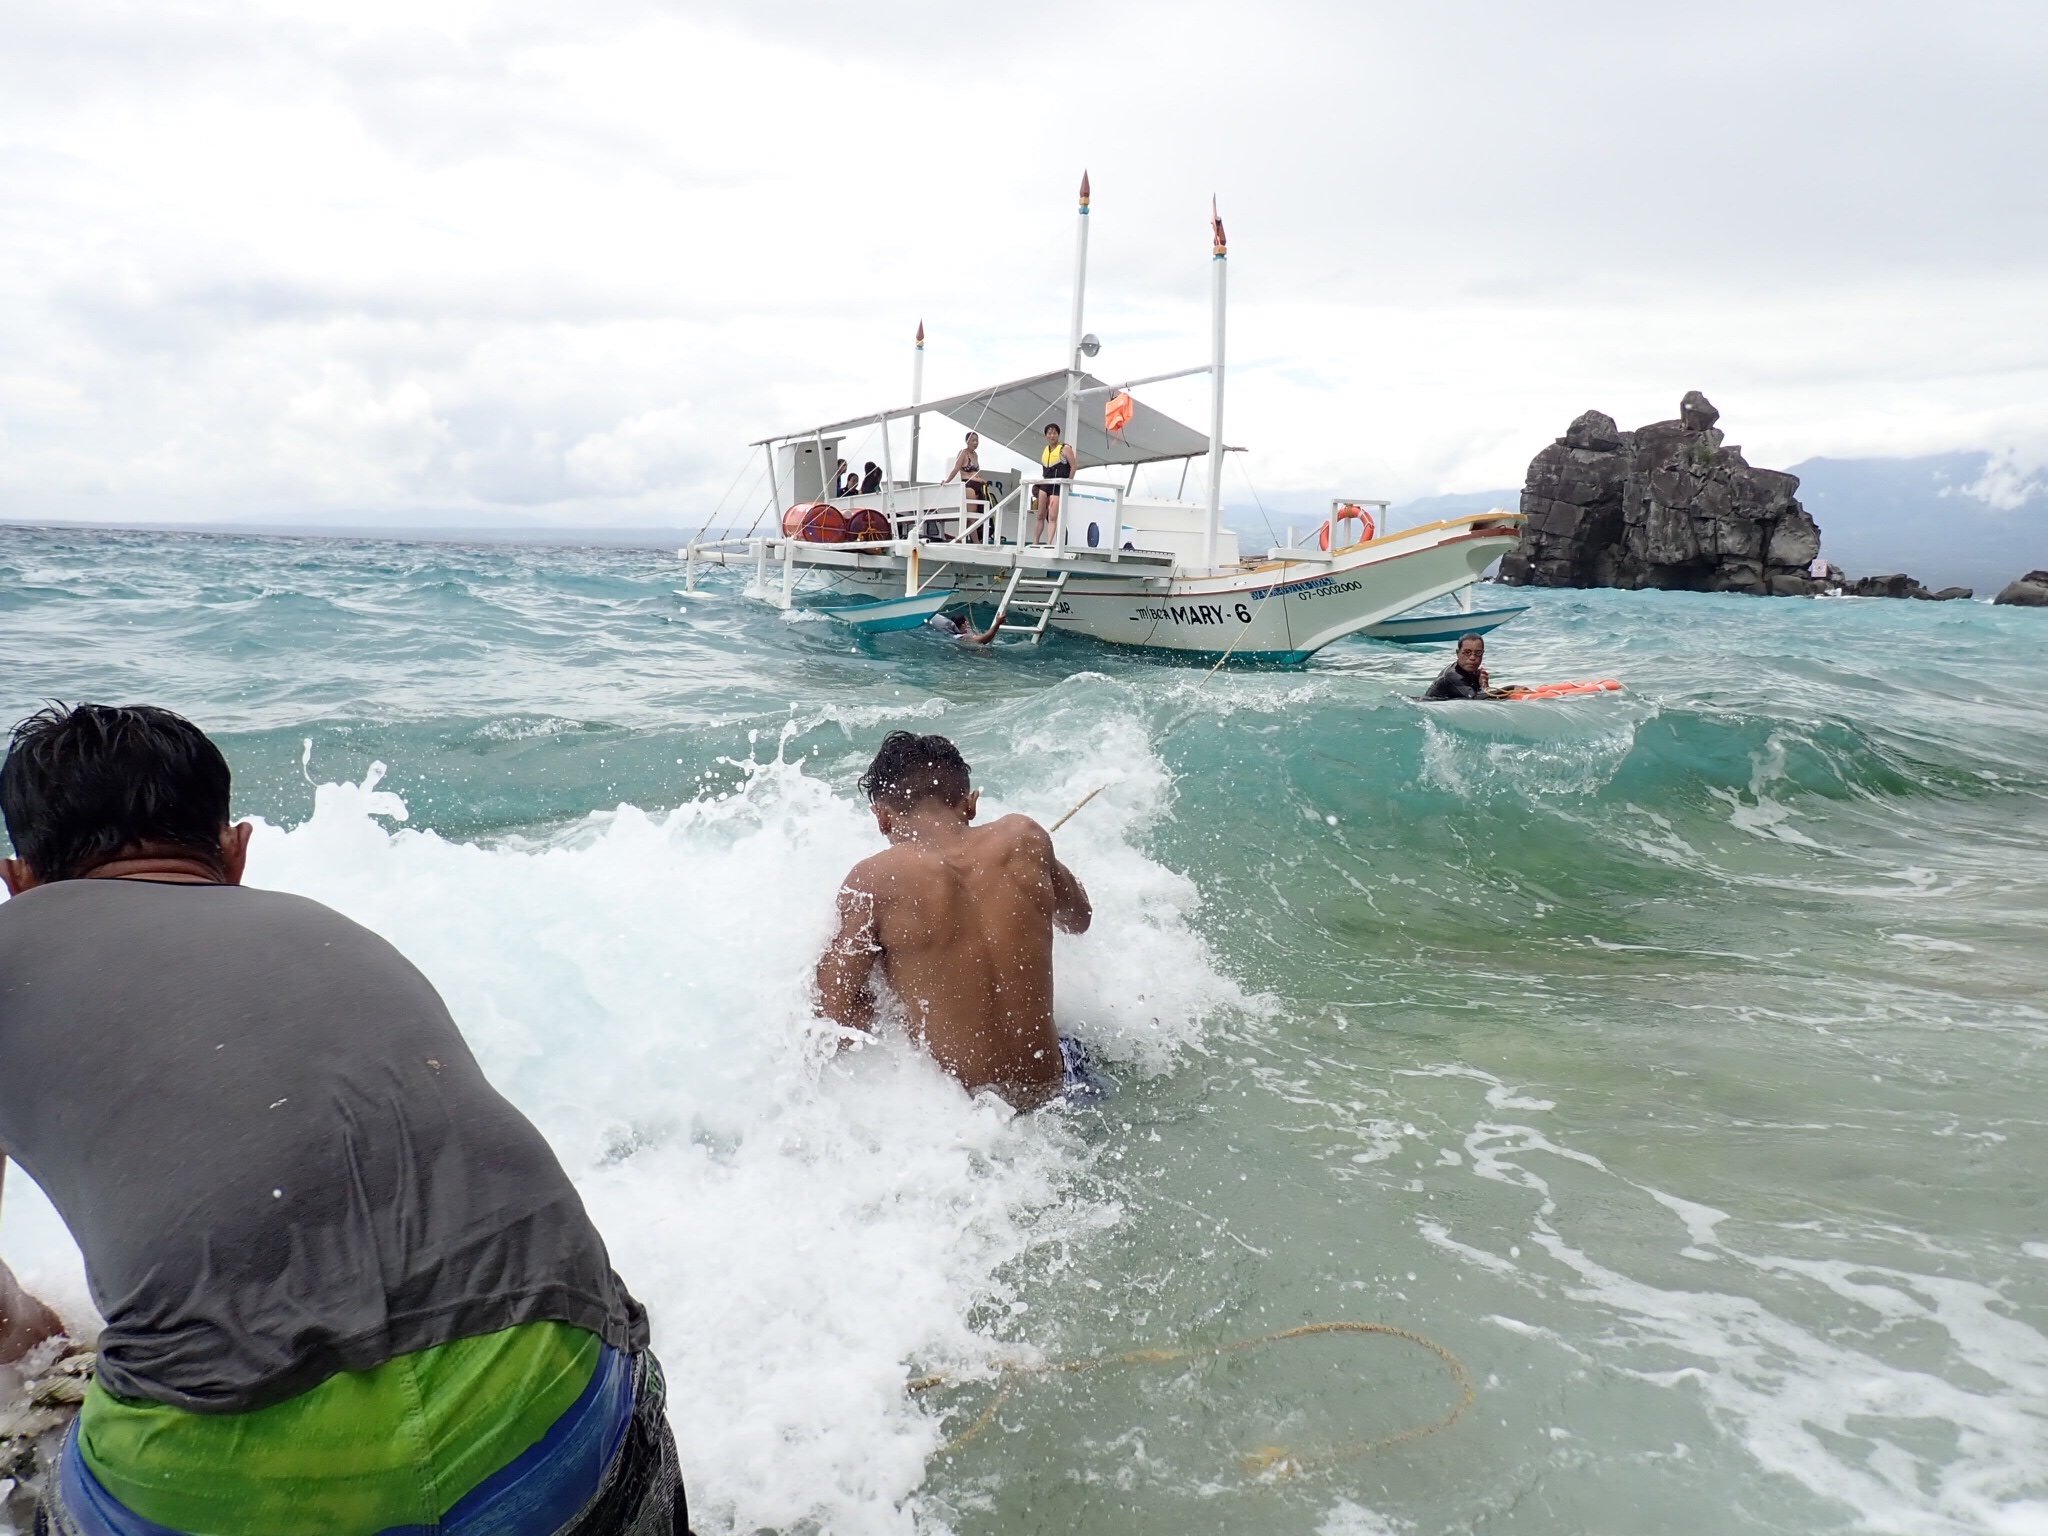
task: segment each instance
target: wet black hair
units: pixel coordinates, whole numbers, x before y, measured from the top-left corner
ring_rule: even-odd
[[[225,757],[207,736],[183,717],[155,706],[51,705],[17,724],[0,775],[0,811],[15,852],[43,883],[79,878],[121,852],[146,845],[171,848],[219,864],[221,830],[228,824],[231,778]]]
[[[970,792],[970,768],[955,745],[947,737],[898,731],[887,734],[859,784],[869,801],[906,809],[927,798],[938,797],[951,806],[960,804]]]

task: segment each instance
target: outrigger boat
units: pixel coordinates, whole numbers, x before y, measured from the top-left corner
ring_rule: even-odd
[[[1313,545],[1277,546],[1247,557],[1222,517],[1227,249],[1223,225],[1212,209],[1212,357],[1208,364],[1109,384],[1086,370],[1100,343],[1082,329],[1090,196],[1086,175],[1081,182],[1070,346],[1067,367],[941,400],[922,401],[923,328],[920,324],[911,404],[763,439],[771,509],[786,509],[774,533],[695,540],[683,551],[691,591],[703,566],[751,568],[748,595],[786,609],[796,603],[800,580],[827,614],[870,631],[912,627],[947,605],[993,609],[995,634],[1038,640],[1051,629],[1116,644],[1273,664],[1301,664],[1333,641],[1377,626],[1441,597],[1464,592],[1518,540],[1521,515],[1495,511],[1380,533],[1386,502],[1341,498]],[[927,412],[941,415],[1036,463],[1047,422],[1058,423],[1090,477],[982,470],[979,485],[931,482],[917,473],[921,424]],[[1132,398],[1142,386],[1203,374],[1211,381],[1207,436]],[[880,431],[883,479],[873,493],[835,496],[834,467],[846,433]],[[1183,491],[1190,466],[1206,459],[1207,497],[1200,501],[1135,495],[1138,467],[1181,461]],[[909,423],[909,474],[896,477],[892,427]],[[1038,531],[1032,506],[1041,485],[1055,492],[1056,514]],[[1128,469],[1122,484],[1101,472]]]

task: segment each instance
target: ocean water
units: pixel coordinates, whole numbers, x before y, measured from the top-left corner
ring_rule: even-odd
[[[718,574],[694,595],[662,554],[0,529],[0,703],[11,720],[49,698],[163,702],[221,740],[257,833],[249,879],[319,897],[387,935],[441,987],[489,1074],[550,1136],[654,1321],[699,1532],[1539,1533],[2048,1532],[2048,1060],[2048,615],[1969,604],[1776,601],[1656,593],[1542,593],[1491,645],[1496,678],[1621,677],[1626,695],[1545,705],[1415,705],[1443,654],[1347,642],[1302,671],[1219,674],[1059,638],[1032,653],[975,654],[925,632],[861,641],[823,619],[749,604]],[[1059,1014],[1122,1085],[1105,1109],[1019,1118],[963,1095],[899,1040],[833,1059],[808,1019],[806,983],[843,869],[879,844],[852,782],[882,733],[899,725],[955,735],[994,809],[1051,817],[1106,784],[1057,839],[1098,904],[1094,931],[1059,943]],[[0,1217],[0,1252],[83,1326],[91,1320],[75,1249],[18,1171]],[[1459,1387],[1438,1355],[1394,1334],[1323,1334],[1225,1354],[1209,1347],[1333,1319],[1386,1324],[1436,1341],[1470,1371],[1474,1401],[1448,1428],[1368,1450],[1457,1408]],[[1189,1348],[1190,1357],[1017,1379],[978,1434],[1001,1365]]]

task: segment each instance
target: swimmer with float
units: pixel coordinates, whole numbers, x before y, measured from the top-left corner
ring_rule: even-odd
[[[1488,698],[1495,699],[1511,697],[1511,690],[1493,688],[1484,665],[1485,641],[1478,633],[1466,633],[1457,642],[1456,659],[1440,673],[1422,697],[1428,701],[1464,700]]]
[[[1485,699],[1530,702],[1624,691],[1621,682],[1611,679],[1560,682],[1534,686],[1497,688],[1492,686],[1489,673],[1484,666],[1484,640],[1478,633],[1466,633],[1458,642],[1456,660],[1437,677],[1421,699],[1432,702]]]
[[[1032,818],[1012,814],[980,828],[973,825],[979,797],[958,747],[943,737],[898,731],[886,738],[860,782],[889,848],[855,865],[838,893],[838,929],[815,969],[819,1012],[844,1028],[872,1034],[877,1010],[876,971],[902,1005],[913,1037],[970,1092],[990,1088],[1019,1110],[1034,1109],[1065,1094],[1101,1093],[1077,1045],[1058,1036],[1053,1019],[1053,933],[1086,933],[1093,913],[1084,887],[1054,854],[1051,835]]]

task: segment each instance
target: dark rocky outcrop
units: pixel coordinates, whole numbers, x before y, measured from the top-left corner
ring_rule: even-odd
[[[1528,519],[1520,545],[1502,561],[1500,579],[1511,584],[1576,587],[1602,586],[1811,596],[1830,585],[1807,574],[1820,549],[1820,530],[1797,500],[1798,477],[1748,465],[1738,447],[1724,446],[1718,412],[1698,390],[1681,401],[1679,418],[1623,432],[1604,412],[1587,411],[1531,462],[1520,504]]]
[[[1994,599],[1995,604],[2048,607],[2048,570],[2033,570],[2009,584]]]
[[[1956,586],[1930,591],[1917,579],[1903,573],[1864,577],[1840,582],[1840,591],[1849,596],[1944,601],[1968,599],[1974,595],[1971,588]]]

